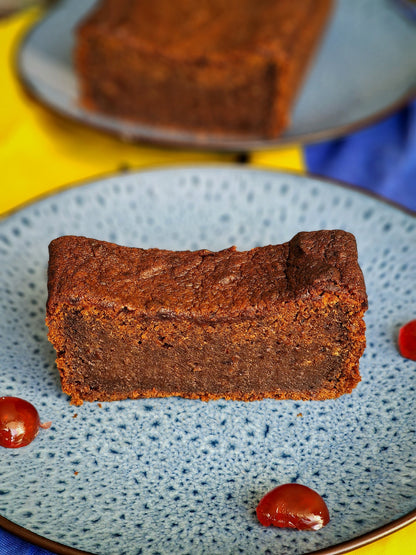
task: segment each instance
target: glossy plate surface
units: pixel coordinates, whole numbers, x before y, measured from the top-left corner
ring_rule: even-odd
[[[74,46],[73,28],[96,0],[64,0],[32,31],[23,43],[18,59],[18,71],[25,86],[40,101],[60,113],[90,125],[130,140],[138,140],[175,146],[185,146],[242,151],[257,148],[266,148],[278,143],[295,141],[302,142],[338,136],[361,126],[393,109],[416,93],[416,57],[409,54],[416,51],[416,22],[407,18],[393,0],[336,0],[333,17],[294,109],[292,125],[279,140],[265,140],[260,137],[244,139],[206,134],[200,135],[179,129],[170,129],[125,123],[118,119],[107,117],[79,108],[78,85],[72,61],[72,53]]]
[[[25,398],[36,406],[43,421],[52,421],[51,429],[42,431],[32,444],[19,450],[1,450],[0,481],[0,515],[54,542],[97,553],[270,553],[304,553],[346,542],[403,518],[409,522],[416,507],[415,458],[416,363],[400,357],[395,343],[400,325],[415,317],[416,223],[414,216],[360,192],[308,177],[227,166],[176,168],[119,175],[63,191],[16,212],[0,222],[0,394]],[[352,394],[330,402],[263,401],[250,403],[217,401],[208,403],[177,398],[142,400],[72,406],[60,388],[52,347],[47,342],[44,320],[49,240],[64,234],[79,234],[128,245],[177,249],[221,249],[234,244],[240,249],[287,241],[298,231],[340,227],[356,234],[361,264],[366,278],[370,307],[366,317],[368,346],[361,363],[362,381]],[[315,533],[261,527],[254,514],[258,501],[270,488],[293,480],[317,490],[325,499],[332,518],[327,527]]]

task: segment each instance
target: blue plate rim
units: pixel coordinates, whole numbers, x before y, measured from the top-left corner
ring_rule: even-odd
[[[362,186],[352,184],[342,180],[307,171],[300,170],[268,167],[266,165],[242,162],[222,162],[218,161],[192,162],[182,162],[174,163],[170,161],[165,163],[152,162],[137,168],[130,168],[120,171],[108,171],[84,178],[72,180],[54,187],[47,191],[40,193],[29,199],[21,202],[17,205],[0,213],[0,223],[17,213],[37,203],[70,190],[89,186],[98,181],[103,181],[126,175],[160,172],[195,170],[218,169],[243,170],[249,172],[269,173],[274,175],[303,177],[312,180],[316,180],[355,192],[373,199],[416,218],[416,210],[407,207],[374,191],[369,190]]]

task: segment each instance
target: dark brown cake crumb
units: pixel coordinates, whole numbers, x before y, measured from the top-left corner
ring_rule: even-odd
[[[368,305],[363,276],[358,264],[355,237],[349,233],[336,230],[299,233],[288,243],[240,252],[233,247],[219,252],[205,250],[176,252],[156,249],[136,249],[82,237],[67,236],[56,239],[50,244],[47,315],[49,338],[56,350],[63,389],[76,405],[86,401],[108,401],[127,398],[167,396],[181,396],[206,400],[220,398],[250,401],[268,397],[279,399],[330,399],[351,391],[360,380],[359,361],[365,347],[365,327],[363,316]]]

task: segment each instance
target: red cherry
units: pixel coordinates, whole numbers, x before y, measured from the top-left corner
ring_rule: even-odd
[[[295,528],[301,530],[319,530],[330,521],[329,511],[324,501],[320,495],[310,488],[300,484],[290,483],[276,487],[265,495],[259,503],[256,510],[258,519],[262,525],[267,526],[272,525],[279,527]]]
[[[19,448],[27,445],[35,438],[38,433],[40,425],[39,415],[35,407],[27,401],[14,397],[0,397],[0,445],[7,448]]]
[[[416,320],[413,320],[404,325],[399,331],[398,342],[399,349],[402,356],[409,359],[416,361]]]

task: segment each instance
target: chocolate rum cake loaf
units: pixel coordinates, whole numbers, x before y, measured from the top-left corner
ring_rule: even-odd
[[[201,133],[272,138],[278,136],[289,123],[291,108],[330,15],[332,0],[151,0],[102,0],[78,27],[74,56],[76,71],[79,78],[81,103],[90,109],[106,114],[152,126]]]
[[[129,398],[177,396],[207,400],[219,398],[248,401],[266,398],[308,400],[332,399],[349,392],[360,382],[359,361],[365,347],[365,327],[363,316],[367,307],[365,284],[357,259],[356,241],[352,234],[338,230],[299,233],[286,244],[260,247],[242,253],[232,248],[217,252],[205,250],[176,252],[167,250],[131,248],[84,237],[64,236],[51,241],[48,278],[47,324],[49,328],[49,339],[55,347],[63,391],[71,396],[73,405],[85,401],[108,401]]]

